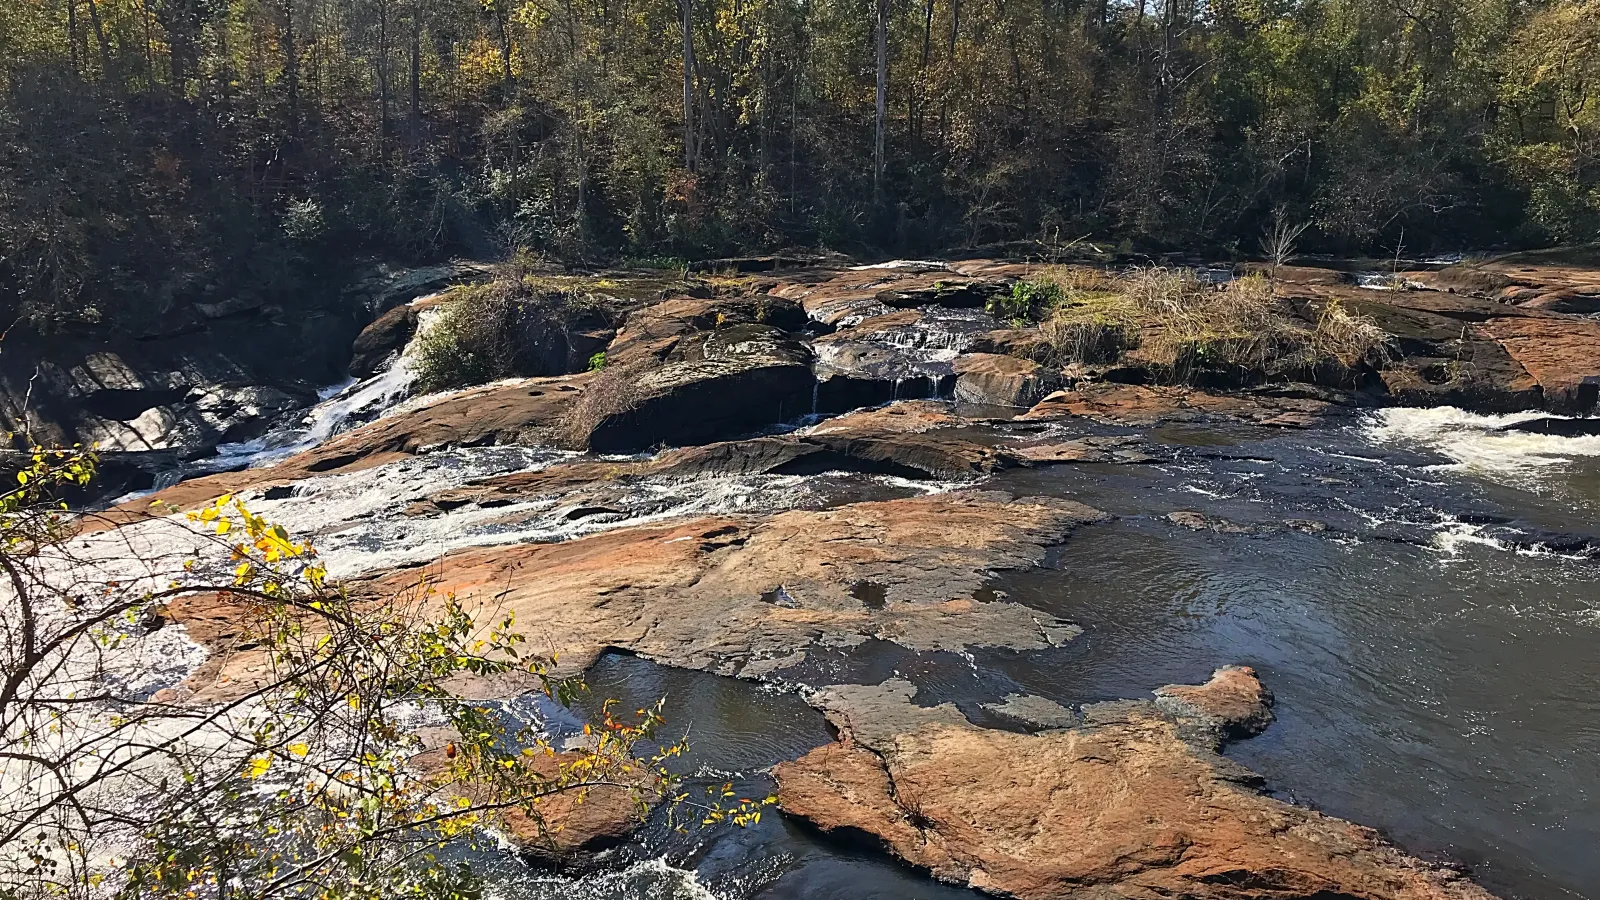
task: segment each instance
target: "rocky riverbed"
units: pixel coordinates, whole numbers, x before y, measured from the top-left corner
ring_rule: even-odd
[[[595,845],[568,833],[569,851],[605,850],[585,875],[528,869],[517,854],[488,860],[500,896],[944,897],[974,890],[1024,898],[1600,898],[1593,754],[1600,749],[1600,707],[1594,700],[1600,444],[1589,419],[1600,383],[1600,323],[1591,317],[1592,268],[1514,259],[1405,274],[1372,291],[1331,267],[1278,272],[1279,288],[1311,316],[1333,299],[1370,317],[1392,335],[1397,355],[1384,367],[1326,384],[1254,379],[1199,388],[1166,384],[1131,357],[1070,369],[1052,358],[1039,328],[996,320],[983,307],[1033,270],[1006,260],[815,266],[686,281],[609,273],[618,325],[601,336],[607,366],[406,399],[404,351],[421,317],[384,314],[355,342],[362,381],[215,457],[187,431],[141,432],[140,456],[107,461],[184,479],[108,506],[79,538],[86,556],[144,545],[180,556],[165,518],[229,492],[318,545],[334,573],[358,592],[393,593],[426,576],[474,604],[515,612],[535,645],[628,702],[666,695],[669,721],[691,728],[693,777],[776,791],[784,815],[753,829],[678,835],[662,825],[583,813]],[[211,601],[173,607],[166,618],[206,651],[169,694],[203,703],[251,681],[260,656],[232,646],[228,606]],[[513,704],[515,685],[471,688]],[[556,730],[580,720],[535,709]],[[106,428],[63,417],[58,430]]]

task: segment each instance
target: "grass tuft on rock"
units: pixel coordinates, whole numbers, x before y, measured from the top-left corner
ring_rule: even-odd
[[[1382,367],[1391,357],[1390,337],[1372,320],[1349,311],[1335,299],[1327,302],[1308,320],[1290,301],[1277,295],[1271,282],[1261,275],[1247,275],[1219,287],[1201,281],[1192,270],[1154,267],[1134,270],[1116,278],[1094,270],[1053,268],[1039,273],[1059,286],[1061,299],[1045,315],[1040,325],[1060,364],[1102,365],[1116,361],[1124,352],[1135,351],[1134,360],[1180,383],[1220,375],[1242,380],[1254,377],[1313,376],[1343,380],[1361,366]]]
[[[589,449],[591,438],[608,418],[626,413],[636,408],[640,400],[637,379],[639,372],[604,367],[597,369],[578,399],[569,410],[560,424],[558,436],[563,446],[573,449],[584,450]]]

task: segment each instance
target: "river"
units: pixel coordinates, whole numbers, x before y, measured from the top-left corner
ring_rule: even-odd
[[[801,687],[907,678],[924,706],[949,701],[980,726],[1020,727],[984,706],[1024,692],[1071,706],[1115,698],[1147,698],[1158,685],[1204,681],[1221,664],[1252,665],[1277,696],[1277,722],[1260,737],[1230,745],[1228,755],[1264,776],[1273,794],[1375,828],[1423,859],[1462,863],[1490,891],[1521,900],[1600,900],[1600,653],[1600,436],[1565,437],[1506,429],[1536,415],[1488,416],[1439,408],[1374,410],[1313,430],[1184,424],[1138,429],[1069,418],[1049,425],[1001,420],[968,426],[975,439],[1119,437],[1137,441],[1144,461],[1011,469],[977,483],[1017,495],[1072,498],[1113,515],[1051,548],[1044,567],[994,577],[978,598],[1011,600],[1080,624],[1085,635],[1055,650],[917,653],[883,641],[814,653],[761,685],[608,654],[587,676],[595,696],[624,699],[624,709],[665,697],[669,727],[689,732],[691,788],[733,781],[747,797],[772,789],[764,770],[832,740],[828,725],[795,691]],[[851,473],[727,477],[592,487],[579,506],[547,498],[415,518],[396,514],[408,502],[470,480],[570,461],[575,454],[537,448],[479,447],[424,453],[365,471],[311,477],[252,502],[255,509],[316,541],[337,576],[423,562],[462,546],[564,540],[593,532],[690,515],[776,512],[943,491],[975,484]],[[937,883],[869,847],[847,846],[770,811],[756,826],[675,829],[663,814],[587,873],[551,873],[498,852],[476,853],[496,900],[619,898],[947,898],[979,895]],[[405,393],[392,375],[336,393],[296,431],[226,452],[220,466],[267,462],[333,434],[357,411],[367,419]],[[942,344],[917,357],[918,365],[944,364]],[[579,717],[550,716],[550,729],[581,727]],[[944,371],[916,372],[937,386]]]
[[[954,702],[979,725],[1015,727],[982,707],[1013,693],[1030,693],[1068,704],[1148,695],[1159,684],[1202,681],[1218,664],[1252,664],[1276,694],[1278,722],[1262,736],[1233,745],[1228,754],[1263,775],[1275,795],[1377,828],[1414,854],[1468,865],[1480,883],[1505,897],[1550,900],[1600,897],[1600,719],[1599,592],[1593,536],[1600,505],[1600,441],[1500,432],[1517,417],[1485,417],[1447,410],[1388,410],[1324,431],[1174,426],[1149,433],[1157,459],[1145,465],[1085,465],[1013,470],[987,482],[1018,494],[1072,497],[1116,515],[1053,548],[1047,567],[994,579],[991,591],[1082,624],[1086,635],[1055,651],[917,654],[885,642],[817,654],[778,678],[793,684],[876,683],[896,674],[919,686],[918,703]],[[485,860],[497,898],[936,898],[978,895],[938,884],[868,848],[843,846],[771,813],[754,827],[672,830],[657,820],[637,845],[614,852],[601,871],[576,876],[546,873],[494,853]],[[608,655],[589,675],[596,696],[618,696],[628,704],[666,696],[669,721],[690,731],[692,785],[732,780],[752,794],[771,786],[761,770],[831,740],[823,718],[789,691]],[[853,476],[678,485],[679,507],[754,509],[829,505],[911,489]],[[1062,436],[1132,432],[1111,425],[1051,425]],[[648,513],[616,515],[612,526],[665,512],[652,501]]]

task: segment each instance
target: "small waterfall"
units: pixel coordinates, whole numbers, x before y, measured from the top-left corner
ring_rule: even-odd
[[[410,396],[415,376],[415,354],[419,339],[437,318],[438,309],[427,309],[420,315],[416,332],[403,350],[386,369],[361,382],[351,378],[318,391],[319,402],[297,420],[280,426],[251,441],[218,445],[216,456],[197,461],[185,469],[164,475],[175,483],[193,472],[225,471],[271,464],[299,452],[310,449],[339,434],[380,418]]]

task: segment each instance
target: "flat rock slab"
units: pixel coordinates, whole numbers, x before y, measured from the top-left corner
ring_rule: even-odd
[[[1343,408],[1324,400],[1256,394],[1216,394],[1189,388],[1110,384],[1091,384],[1051,394],[1019,418],[1026,420],[1044,420],[1081,416],[1109,423],[1140,426],[1182,421],[1220,421],[1288,428],[1311,428],[1331,417],[1348,413]]]
[[[1088,724],[1030,735],[974,727],[951,706],[917,707],[904,681],[877,686],[851,686],[819,692],[818,701],[843,732],[841,740],[774,768],[781,808],[828,832],[873,838],[894,855],[942,880],[1021,900],[1155,900],[1309,900],[1335,897],[1368,900],[1489,900],[1489,894],[1457,873],[1406,856],[1366,828],[1266,797],[1250,786],[1257,779],[1193,737],[1192,722],[1141,700],[1099,704],[1086,709]],[[1225,669],[1192,703],[1229,716],[1259,719],[1266,705],[1233,708],[1252,672]],[[1231,700],[1212,710],[1209,697]]]
[[[771,295],[799,302],[811,318],[824,324],[850,327],[865,318],[888,314],[890,310],[923,306],[982,307],[990,296],[1009,290],[1015,278],[1008,273],[962,274],[940,263],[933,263],[796,273],[765,287]]]
[[[1570,317],[1505,317],[1486,322],[1477,327],[1501,344],[1505,350],[1538,384],[1546,408],[1561,412],[1589,412],[1594,408],[1600,389],[1600,320]]]
[[[965,479],[1017,466],[1086,462],[1146,462],[1154,458],[1130,446],[1133,438],[1091,438],[1046,446],[1014,447],[1001,443],[1001,434],[988,435],[962,430],[975,422],[952,414],[947,404],[929,401],[912,401],[840,416],[787,435],[761,437],[680,448],[639,460],[579,460],[534,471],[496,476],[436,493],[406,508],[409,515],[428,515],[469,505],[492,507],[560,494],[593,485],[624,486],[643,480],[671,481],[749,475],[799,475],[826,472],[852,472],[894,475],[917,479]]]
[[[1104,519],[1103,514],[1070,500],[1014,497],[998,492],[961,492],[811,511],[786,512],[765,520],[730,515],[615,530],[560,543],[471,549],[447,555],[421,570],[404,570],[351,582],[351,591],[375,597],[406,595],[426,579],[437,594],[454,593],[484,615],[514,614],[534,653],[558,654],[563,670],[581,671],[608,647],[625,649],[671,665],[753,678],[800,662],[811,646],[849,646],[877,638],[915,649],[956,651],[978,646],[1042,649],[1063,644],[1081,633],[1075,625],[1012,602],[980,602],[975,596],[994,571],[1030,567],[1079,525]],[[264,660],[246,651],[219,664],[220,687],[250,683]]]
[[[1510,254],[1500,258],[1451,266],[1436,272],[1406,273],[1407,278],[1437,289],[1482,297],[1504,304],[1514,304],[1521,308],[1583,314],[1600,313],[1600,250],[1594,245]]]

